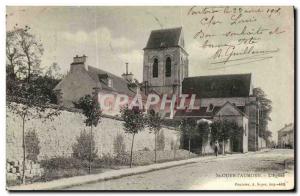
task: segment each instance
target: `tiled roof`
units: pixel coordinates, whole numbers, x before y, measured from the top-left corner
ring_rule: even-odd
[[[156,30],[151,31],[151,33],[146,46],[144,49],[154,49],[164,47],[171,47],[178,46],[180,45],[179,41],[182,30],[182,27],[179,27],[177,28],[164,29]],[[181,47],[183,47],[182,45]]]
[[[251,74],[237,74],[233,75],[226,75],[204,76],[192,77],[184,78],[182,85],[182,94],[196,94],[198,98],[215,98],[238,97],[247,97],[250,95],[251,83]]]
[[[115,75],[100,69],[90,66],[88,66],[88,74],[89,74],[91,78],[97,82],[100,82],[102,89],[107,89],[105,90],[113,91],[126,94],[130,96],[134,96],[136,93],[136,88],[129,87],[129,82],[121,77]],[[112,87],[109,87],[107,81],[108,80],[103,80],[98,76],[102,76],[107,74],[108,78],[112,79]]]

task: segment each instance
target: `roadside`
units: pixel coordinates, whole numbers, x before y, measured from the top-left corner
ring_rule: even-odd
[[[24,190],[58,190],[74,186],[82,185],[83,184],[103,181],[113,179],[119,178],[132,175],[140,174],[157,170],[165,169],[173,167],[205,161],[215,159],[234,159],[238,157],[243,157],[251,155],[252,153],[259,154],[270,150],[264,150],[257,152],[251,152],[244,154],[231,154],[221,155],[217,157],[211,156],[200,157],[183,160],[177,161],[173,161],[162,163],[153,164],[144,166],[139,166],[132,168],[128,168],[116,170],[112,170],[104,172],[104,173],[73,177],[69,178],[64,178],[47,182],[40,182],[32,184],[16,186],[6,188],[11,191]]]

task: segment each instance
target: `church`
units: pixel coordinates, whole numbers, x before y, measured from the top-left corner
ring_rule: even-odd
[[[244,152],[255,151],[261,148],[259,140],[263,140],[259,136],[259,103],[253,95],[253,91],[252,78],[250,73],[227,75],[220,75],[189,77],[189,66],[188,53],[185,49],[184,35],[182,27],[176,28],[152,30],[144,50],[143,63],[143,81],[140,83],[133,79],[133,75],[128,72],[128,66],[126,72],[120,77],[100,69],[90,66],[86,64],[86,56],[76,56],[71,64],[70,71],[67,75],[54,89],[57,94],[59,104],[72,108],[72,102],[87,94],[103,92],[112,92],[118,94],[125,94],[132,96],[137,93],[141,93],[143,97],[150,93],[176,95],[179,97],[183,94],[196,94],[196,103],[199,103],[200,108],[196,110],[182,110],[160,111],[165,118],[180,120],[184,118],[205,119],[212,121],[219,119],[227,119],[236,122],[239,126],[243,127],[243,132],[239,141],[235,142],[234,149],[228,149],[228,151]],[[118,115],[118,111],[112,111],[109,115]]]

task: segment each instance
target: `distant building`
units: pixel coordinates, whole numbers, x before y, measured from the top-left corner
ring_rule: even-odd
[[[278,131],[278,147],[281,148],[294,148],[294,124],[292,123],[288,124],[286,124],[283,128]]]

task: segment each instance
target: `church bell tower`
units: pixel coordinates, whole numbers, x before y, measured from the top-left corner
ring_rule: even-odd
[[[144,49],[143,74],[143,80],[145,87],[146,92],[154,92],[160,94],[166,94],[173,95],[171,94],[181,95],[181,85],[184,78],[188,76],[188,54],[184,48],[184,39],[182,27],[178,28],[164,29],[157,30],[153,30],[151,33],[146,46]]]

